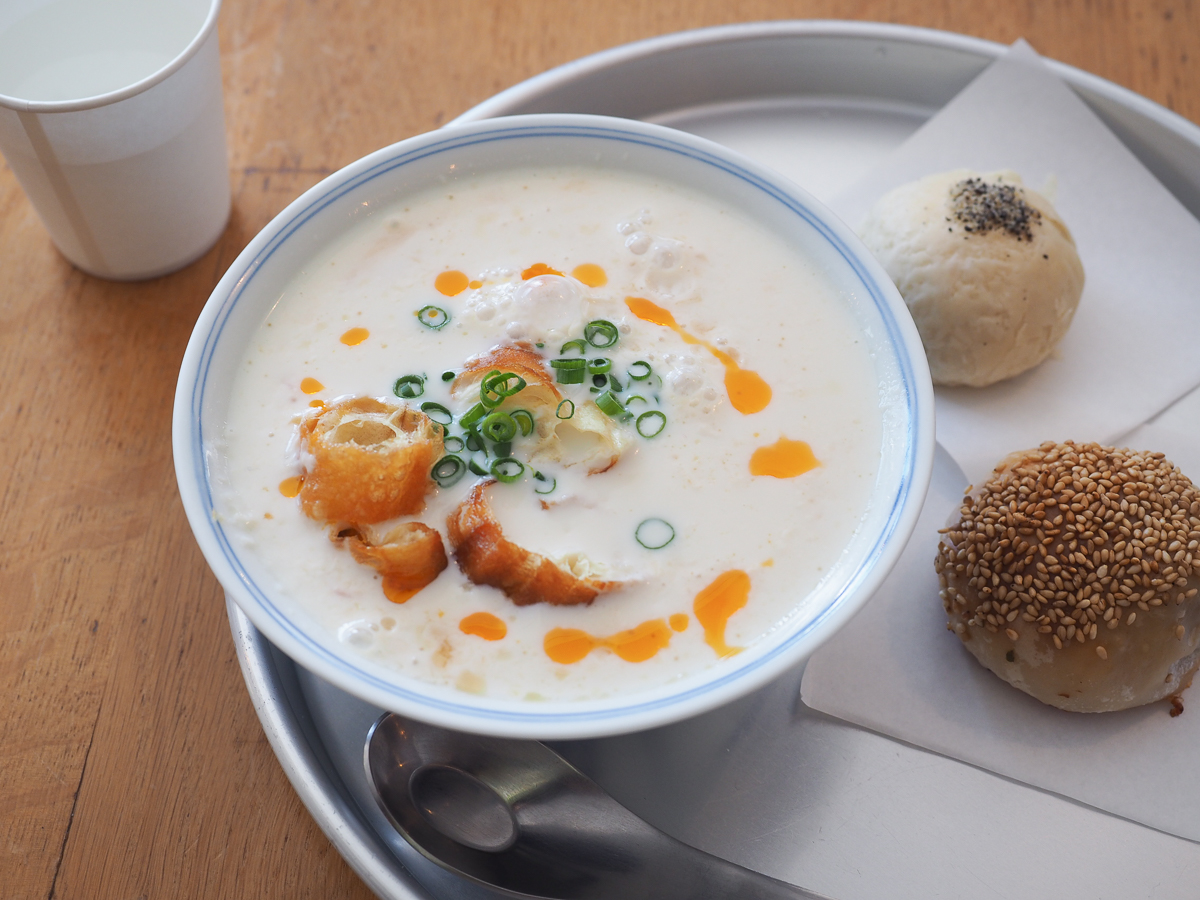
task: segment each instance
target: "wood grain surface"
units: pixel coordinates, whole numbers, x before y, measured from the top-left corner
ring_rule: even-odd
[[[402,0],[225,0],[220,29],[234,204],[231,222],[215,249],[180,273],[143,283],[113,284],[84,275],[59,257],[7,166],[0,166],[0,467],[4,475],[0,539],[0,898],[365,898],[371,895],[321,833],[293,792],[264,737],[240,677],[221,593],[192,539],[176,492],[170,445],[170,416],[176,375],[193,322],[218,279],[251,237],[298,194],[330,172],[390,142],[436,127],[502,89],[555,65],[622,43],[683,29],[740,21],[794,18],[864,19],[914,24],[1008,42],[1024,35],[1039,51],[1133,89],[1194,121],[1200,121],[1200,5],[1192,0],[975,0]]]

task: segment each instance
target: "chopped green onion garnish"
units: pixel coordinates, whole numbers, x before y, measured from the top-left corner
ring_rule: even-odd
[[[538,348],[544,348],[544,342],[536,342],[535,346]]]
[[[503,483],[512,483],[520,478],[524,471],[524,465],[518,460],[512,457],[507,457],[494,460],[491,466],[491,474]]]
[[[648,405],[649,405],[649,401],[643,396],[635,394],[627,397],[624,401],[627,407],[635,401],[640,401]]]
[[[556,487],[556,478],[550,476],[547,480],[547,476],[533,469],[533,476],[536,481],[541,483],[533,487],[536,494],[546,495],[552,493]],[[549,487],[545,490],[541,489],[546,486],[548,480]]]
[[[488,415],[489,409],[482,403],[477,403],[461,416],[458,424],[464,429],[469,429]]]
[[[445,310],[435,306],[427,305],[418,311],[417,316],[419,322],[423,325],[434,330],[438,330],[446,325],[450,319],[449,315]]]
[[[619,421],[626,421],[632,417],[632,413],[628,412],[617,397],[610,391],[605,391],[596,398],[596,405],[607,415]]]
[[[636,422],[636,428],[639,434],[645,438],[652,438],[658,435],[665,429],[667,418],[665,414],[658,410],[651,410],[638,415]]]
[[[628,376],[634,381],[640,381],[647,380],[653,372],[652,367],[645,361],[640,360],[633,363],[627,371]]]
[[[624,389],[618,379],[611,373],[608,375],[610,388],[615,392],[622,392]]]
[[[487,467],[478,462],[476,458],[472,457],[469,462],[468,465],[469,470],[474,474],[480,476],[485,476],[490,474]]]
[[[452,453],[458,453],[465,449],[465,442],[461,437],[455,436],[446,436],[444,439],[444,445],[447,452]]]
[[[616,344],[619,338],[618,328],[612,322],[605,320],[594,320],[585,327],[584,334],[585,339],[593,346],[602,349],[610,347]]]
[[[424,377],[419,375],[411,374],[399,378],[394,382],[393,391],[396,396],[406,399],[412,399],[421,396],[424,390]]]
[[[675,536],[675,530],[669,523],[662,519],[656,518],[651,518],[640,523],[635,530],[635,540],[644,548],[654,550],[661,549],[671,543]]]
[[[511,441],[517,431],[517,425],[510,415],[502,412],[494,411],[485,418],[480,427],[480,431],[485,437],[494,442],[502,442]]]
[[[527,409],[516,409],[509,413],[520,429],[522,436],[527,436],[532,433],[534,426],[534,417]]]
[[[587,365],[588,372],[593,375],[607,373],[612,369],[612,359],[601,357],[590,360]]]
[[[571,349],[578,349],[581,354],[587,354],[587,345],[585,341],[581,340],[572,340],[564,344],[560,349],[560,354],[565,354]]]
[[[496,457],[504,457],[512,455],[512,440],[499,442],[493,444],[493,452]]]
[[[481,435],[476,431],[473,430],[468,433],[466,440],[466,445],[467,449],[473,452],[478,452],[482,451],[486,458],[487,454],[486,445]]]
[[[608,386],[609,376],[602,374],[596,374],[592,376],[592,382],[596,389],[603,389]]]
[[[575,404],[570,399],[565,399],[558,404],[556,411],[556,418],[564,420],[569,419],[573,417],[575,410]],[[566,415],[563,414],[564,407],[567,407]]]
[[[583,383],[587,364],[584,358],[557,358],[550,360],[549,364],[556,372],[556,382],[564,384],[578,384]]]
[[[430,401],[421,404],[421,410],[431,419],[437,423],[444,426],[451,424],[453,421],[453,416],[450,410],[442,404]]]
[[[432,467],[431,476],[440,487],[449,487],[461,479],[467,468],[462,459],[454,455],[445,455]]]
[[[481,403],[490,408],[497,406],[506,398],[514,395],[524,389],[528,385],[525,379],[511,372],[503,373],[496,369],[485,377],[481,383]]]
[[[444,371],[441,376],[441,380],[444,382],[449,382],[453,380],[456,376],[453,371]]]

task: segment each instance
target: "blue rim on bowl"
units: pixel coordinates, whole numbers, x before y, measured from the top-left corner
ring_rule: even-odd
[[[448,128],[385,147],[330,176],[294,201],[251,241],[218,284],[197,321],[183,361],[175,399],[173,438],[177,478],[185,510],[203,555],[225,590],[269,639],[301,665],[344,690],[374,704],[454,729],[515,737],[582,738],[639,730],[695,715],[757,688],[802,660],[858,610],[893,566],[916,522],[930,477],[933,451],[933,394],[920,340],[897,291],[850,230],[816,200],[779,175],[711,142],[659,126],[594,116],[546,115],[499,119]],[[208,459],[231,366],[244,344],[237,326],[257,323],[280,294],[277,288],[319,247],[380,199],[390,199],[481,168],[499,169],[540,159],[550,146],[555,164],[589,164],[608,153],[606,165],[650,167],[665,178],[684,169],[703,172],[722,191],[745,195],[779,222],[810,230],[847,287],[844,293],[874,345],[885,415],[884,450],[870,517],[851,543],[853,558],[835,584],[825,583],[819,612],[798,622],[794,616],[777,634],[762,639],[742,653],[700,673],[637,695],[582,702],[504,702],[429,685],[384,669],[355,655],[330,636],[304,627],[261,583],[229,537],[215,507]]]

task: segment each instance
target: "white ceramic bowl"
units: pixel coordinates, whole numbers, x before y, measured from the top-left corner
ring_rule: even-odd
[[[628,120],[576,115],[546,115],[488,120],[421,135],[375,152],[325,179],[286,208],[244,250],[219,283],[198,319],[183,361],[175,401],[173,436],[177,477],[186,513],[205,558],[227,593],[271,641],[301,665],[344,690],[374,704],[450,728],[497,735],[554,739],[594,737],[649,728],[695,715],[755,689],[801,661],[848,620],[871,595],[897,560],[916,522],[930,477],[934,444],[932,388],[920,340],[897,290],[852,232],[819,202],[783,177],[713,143],[680,132]],[[737,207],[778,234],[784,234],[821,266],[859,325],[875,365],[883,418],[881,462],[866,518],[832,572],[804,602],[809,615],[795,617],[742,652],[699,673],[638,694],[581,702],[497,700],[422,683],[369,662],[327,633],[318,633],[290,612],[288,599],[265,592],[215,512],[208,454],[226,416],[234,373],[255,331],[290,280],[312,255],[344,232],[375,200],[393,200],[458,177],[533,165],[595,165],[597,160],[620,170],[667,180]]]

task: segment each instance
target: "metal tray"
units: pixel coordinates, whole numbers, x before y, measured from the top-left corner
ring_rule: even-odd
[[[1200,877],[1200,846],[818,715],[798,703],[799,669],[755,694],[694,720],[639,734],[553,746],[632,809],[673,836],[733,861],[838,898],[982,897],[1194,898]],[[589,112],[647,119],[709,137],[774,167],[825,199],[899,144],[1006,48],[976,39],[901,26],[832,22],[796,22],[723,27],[679,34],[621,47],[555,69],[499,94],[456,120],[538,112]],[[375,893],[388,900],[483,898],[499,895],[459,880],[425,860],[392,831],[369,797],[362,768],[362,744],[379,711],[318,679],[278,651],[231,602],[227,608],[246,684],[263,727],[288,777],[326,835]],[[1057,72],[1192,212],[1200,217],[1200,128],[1143,98],[1088,74],[1054,62]]]

